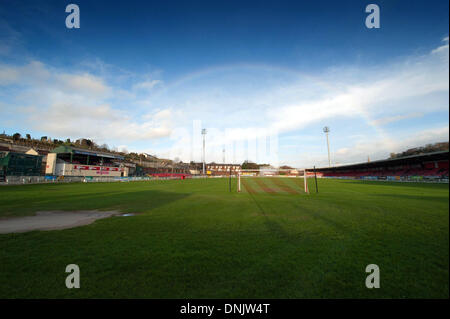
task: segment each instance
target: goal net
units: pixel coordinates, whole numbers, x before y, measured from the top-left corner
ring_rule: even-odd
[[[289,169],[262,168],[258,169],[242,169],[237,172],[237,192],[262,193],[272,193],[309,194],[308,179],[308,173],[306,169]]]

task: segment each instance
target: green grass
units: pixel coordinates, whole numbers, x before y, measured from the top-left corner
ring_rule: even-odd
[[[298,194],[285,192],[269,178],[264,182],[279,193],[274,194],[264,193],[254,180],[249,180],[256,193],[229,191],[227,179],[116,183],[60,184],[12,186],[0,187],[0,217],[30,215],[39,210],[62,210],[113,209],[141,214],[131,217],[114,217],[100,220],[90,225],[72,229],[0,235],[0,298],[384,298],[449,298],[449,185],[328,180],[319,180],[319,194],[314,193],[314,182],[310,181],[311,195],[304,194],[294,180],[285,180]],[[65,266],[72,263],[79,264],[81,273],[81,289],[65,288]],[[378,264],[381,274],[381,289],[365,288],[365,267],[369,264]]]

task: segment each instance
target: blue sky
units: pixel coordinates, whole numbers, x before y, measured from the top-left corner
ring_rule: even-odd
[[[93,138],[98,144],[188,161],[201,159],[201,127],[207,128],[207,161],[222,162],[224,148],[227,162],[241,162],[245,159],[297,166],[321,166],[327,163],[326,145],[322,127],[331,126],[330,138],[333,163],[339,164],[384,158],[390,153],[431,142],[448,140],[448,25],[448,1],[323,1],[74,1],[81,9],[81,29],[65,28],[65,1],[7,1],[0,2],[0,129],[10,133],[29,133],[37,137],[45,135],[55,138]],[[381,29],[365,28],[365,6],[375,2],[381,10]]]

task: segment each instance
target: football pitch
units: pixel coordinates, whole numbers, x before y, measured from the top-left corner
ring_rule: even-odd
[[[228,179],[163,180],[122,183],[85,183],[8,186],[0,187],[0,219],[31,215],[38,211],[116,210],[136,215],[128,217],[118,216],[102,219],[85,226],[61,230],[0,234],[0,298],[449,298],[449,185],[433,184],[319,180],[319,194],[315,193],[314,180],[309,180],[310,195],[303,193],[303,179],[281,178],[242,178],[242,193],[236,192],[236,179],[232,180],[230,192]],[[80,289],[68,289],[65,285],[67,264],[77,264],[80,269]],[[365,285],[368,264],[377,264],[380,270],[380,289],[368,289]]]

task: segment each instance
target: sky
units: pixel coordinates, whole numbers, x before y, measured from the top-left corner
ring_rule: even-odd
[[[332,165],[339,165],[388,158],[389,154],[429,143],[448,141],[449,131],[449,1],[299,1],[131,1],[21,1],[1,0],[0,5],[0,130],[10,134],[18,133],[62,139],[90,138],[113,149],[145,153],[186,162],[202,160],[202,128],[206,129],[206,162],[241,163],[245,160],[298,167],[328,166],[327,145],[323,127],[328,125]],[[80,28],[67,29],[65,8],[72,2],[80,8]],[[373,3],[380,7],[380,28],[366,28],[366,6]]]

